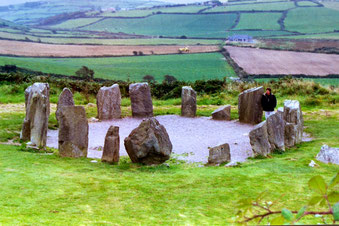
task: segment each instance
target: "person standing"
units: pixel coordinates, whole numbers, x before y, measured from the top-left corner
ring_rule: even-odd
[[[274,110],[277,104],[276,98],[272,93],[271,88],[267,88],[265,93],[264,93],[262,97],[261,102],[263,109],[265,112],[265,119],[267,119],[270,115],[274,113]]]

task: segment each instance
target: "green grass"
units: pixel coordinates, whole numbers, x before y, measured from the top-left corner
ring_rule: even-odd
[[[79,19],[74,19],[68,20],[59,24],[50,27],[53,29],[72,29],[83,26],[87,25],[91,23],[93,23],[101,19],[102,18],[77,18]]]
[[[317,4],[311,1],[298,1],[298,5],[301,6],[317,6]]]
[[[226,37],[233,35],[239,35],[241,34],[250,35],[254,37],[270,38],[271,37],[277,36],[281,38],[285,36],[279,36],[281,35],[285,35],[292,34],[289,32],[277,30],[275,31],[264,31],[266,30],[260,31],[247,31],[235,30],[231,30],[226,32]],[[289,37],[291,36],[286,36]]]
[[[285,25],[287,30],[291,31],[295,31],[303,33],[329,32],[333,32],[334,30],[339,29],[338,25],[339,23],[339,13],[335,10],[324,8],[314,7],[316,8],[299,8],[290,10],[285,21]]]
[[[236,18],[236,14],[196,15],[169,15],[161,14],[145,18],[146,19],[119,19],[109,18],[92,25],[81,28],[85,30],[117,32],[122,32],[132,34],[136,34],[162,36],[178,37],[184,35],[190,37],[207,37],[224,38],[227,30],[234,24]]]
[[[320,84],[324,86],[328,86],[339,87],[339,78],[304,78],[303,80],[309,81],[313,81]],[[262,82],[277,81],[280,79],[276,78],[263,78],[261,79],[255,79],[255,81]]]
[[[316,34],[310,35],[311,34],[302,35],[282,36],[272,37],[275,38],[280,38],[297,39],[339,39],[339,32],[335,32],[335,33]]]
[[[102,78],[121,80],[141,81],[145,75],[153,75],[157,81],[162,81],[164,75],[170,75],[174,76],[179,80],[192,81],[204,79],[222,78],[236,75],[230,65],[226,62],[220,53],[205,53],[203,54],[162,55],[153,56],[131,57],[80,58],[37,58],[15,57],[0,57],[0,65],[10,64],[14,64],[21,67],[44,72],[69,75],[75,75],[75,72],[84,64],[95,71],[95,77]]]
[[[281,13],[254,13],[256,14],[250,13],[242,13],[240,17],[240,20],[238,24],[235,29],[235,30],[248,29],[253,29],[274,30],[278,30],[280,29],[280,25],[278,23],[279,18],[281,17]]]
[[[293,2],[271,2],[267,3],[253,4],[235,5],[231,5],[216,7],[209,9],[203,12],[220,12],[239,11],[253,11],[251,10],[260,11],[279,10],[284,10],[292,8],[296,7],[295,6]]]
[[[50,224],[54,225],[67,224],[145,224],[149,225],[162,224],[230,224],[234,219],[237,209],[237,201],[246,198],[254,198],[263,191],[267,192],[267,201],[278,200],[275,209],[287,208],[291,210],[298,209],[307,203],[313,194],[307,186],[307,182],[312,176],[319,175],[323,176],[327,182],[338,172],[338,167],[317,162],[320,166],[313,168],[307,165],[314,159],[323,143],[333,146],[337,145],[339,130],[339,115],[331,110],[327,116],[319,112],[308,111],[304,118],[307,131],[312,134],[315,140],[311,142],[302,144],[282,154],[274,154],[273,158],[250,160],[236,168],[214,167],[199,167],[195,164],[180,164],[174,159],[168,160],[169,168],[163,165],[150,167],[131,164],[127,157],[122,157],[119,165],[111,165],[100,163],[91,163],[89,159],[78,159],[60,158],[56,154],[48,155],[41,153],[25,152],[19,147],[4,145],[0,145],[0,182],[2,186],[0,192],[0,221],[4,224]],[[322,223],[320,218],[306,218],[300,223],[309,224]],[[23,115],[12,114],[12,120],[22,119]]]
[[[327,8],[333,9],[339,11],[339,2],[322,2],[323,5]]]

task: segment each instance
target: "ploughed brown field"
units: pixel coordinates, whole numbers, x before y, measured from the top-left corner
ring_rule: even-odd
[[[101,45],[65,45],[45,44],[28,42],[14,41],[4,40],[0,40],[0,54],[3,55],[24,56],[35,57],[85,57],[108,56],[130,56],[134,55],[133,51],[141,52],[145,55],[158,54],[173,54],[178,53],[179,48],[182,48],[186,46],[170,45],[148,46],[123,46]],[[197,45],[193,46],[189,46],[190,53],[195,53],[214,52],[219,50],[219,47],[215,45]]]
[[[225,47],[228,51],[232,59],[249,74],[254,75],[266,74],[271,75],[297,75],[301,74],[305,75],[322,76],[333,74],[339,74],[339,55],[329,54],[298,52],[287,51],[267,50],[251,48],[227,46]]]

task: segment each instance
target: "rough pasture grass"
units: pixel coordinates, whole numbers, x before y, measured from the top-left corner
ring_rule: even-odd
[[[265,30],[261,31],[260,30],[256,31],[249,31],[235,30],[234,30],[227,31],[226,36],[227,37],[233,35],[238,35],[242,34],[246,35],[250,35],[254,37],[271,38],[273,38],[278,35],[286,35],[291,34],[290,32],[278,30],[268,31]],[[273,22],[269,22],[275,26],[274,21]],[[277,36],[281,38],[286,36],[285,36]],[[248,24],[247,24],[246,26],[252,26]],[[288,38],[291,36],[287,36],[288,37]],[[257,25],[260,26],[262,25]]]
[[[224,6],[214,7],[203,12],[220,12],[239,11],[250,11],[254,10],[259,11],[278,10],[284,10],[292,8],[296,7],[295,6],[293,2],[270,2],[266,3],[254,4],[234,5],[230,5]]]
[[[298,1],[298,6],[317,6],[317,4],[311,1]]]
[[[0,182],[2,186],[0,193],[0,221],[4,224],[103,224],[111,223],[118,224],[202,224],[230,224],[234,219],[237,209],[237,201],[244,198],[254,198],[263,191],[267,191],[267,197],[271,200],[279,200],[278,208],[298,209],[307,203],[313,193],[307,188],[307,182],[312,176],[321,175],[328,181],[338,170],[338,166],[319,163],[318,167],[312,168],[308,165],[315,157],[324,143],[333,146],[337,145],[339,130],[339,112],[329,111],[325,114],[318,111],[307,111],[304,118],[307,131],[312,134],[315,140],[309,143],[304,143],[295,148],[288,150],[283,154],[276,154],[270,159],[251,160],[236,168],[214,167],[199,167],[195,164],[180,164],[174,159],[168,160],[169,167],[162,165],[154,167],[149,167],[132,164],[127,157],[122,158],[119,165],[111,165],[100,163],[91,163],[89,159],[77,159],[61,158],[56,154],[50,155],[21,151],[20,147],[5,145],[0,145]],[[306,218],[300,223],[309,224],[322,223],[320,218]],[[17,115],[17,119],[23,116]]]
[[[162,81],[165,74],[175,76],[178,80],[189,81],[218,78],[221,79],[224,77],[235,76],[235,72],[233,70],[220,53],[207,53],[205,54],[193,54],[171,55],[146,56],[140,57],[120,57],[98,58],[37,58],[15,57],[0,57],[0,65],[13,64],[21,67],[44,72],[49,73],[72,75],[83,65],[87,66],[95,71],[95,77],[126,81],[128,79],[132,81],[141,81],[145,75],[153,75],[157,81]]]
[[[277,38],[282,39],[280,38],[297,39],[339,39],[339,32],[334,32],[336,33],[328,33],[320,34],[316,34],[310,35],[312,34],[300,35],[286,36],[282,36],[270,37],[273,38]]]
[[[184,35],[190,37],[204,37],[225,38],[226,30],[231,28],[237,18],[235,14],[213,14],[185,15],[174,15],[158,14],[160,15],[155,15],[142,19],[123,19],[109,18],[94,24],[81,28],[84,30],[100,31],[121,32],[132,34],[153,35],[158,35],[174,37],[182,36]]]
[[[280,29],[280,25],[278,23],[279,18],[281,17],[281,13],[254,13],[256,14],[250,13],[242,13],[240,17],[240,20],[238,24],[235,29],[237,30],[246,29],[253,29],[274,30],[278,30]]]
[[[51,28],[58,29],[60,28],[65,29],[71,29],[76,28],[82,26],[89,25],[87,24],[93,23],[101,19],[102,18],[79,18],[77,19],[71,19],[56,25],[52,26],[51,27]]]
[[[339,22],[339,15],[338,11],[331,9],[315,7],[313,8],[297,8],[289,11],[286,19],[285,20],[285,25],[287,30],[291,31],[295,31],[303,33],[331,32],[339,28],[338,26]]]

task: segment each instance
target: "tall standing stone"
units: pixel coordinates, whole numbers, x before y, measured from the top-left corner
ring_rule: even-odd
[[[264,121],[254,127],[252,131],[251,130],[249,134],[250,142],[252,149],[256,156],[257,155],[266,156],[270,154],[272,149],[268,138],[267,125],[266,121]]]
[[[239,121],[243,123],[256,124],[260,123],[262,120],[263,109],[261,103],[261,99],[264,92],[264,91],[263,87],[257,87],[259,88],[255,88],[249,89],[241,93],[238,98],[238,107]]]
[[[276,112],[275,113],[271,115],[266,119],[267,125],[268,138],[271,146],[271,150],[280,150],[284,151],[285,149],[285,143],[284,145],[285,137],[285,123],[280,113]]]
[[[88,143],[88,121],[87,121],[85,108],[81,106],[65,106],[60,109],[59,120],[59,135],[58,139],[59,147],[59,152],[62,157],[71,157],[75,158],[80,157],[87,157]]]
[[[124,143],[127,152],[129,156],[133,163],[140,163],[148,165],[156,164],[160,164],[164,162],[169,159],[172,151],[172,144],[170,140],[169,136],[164,126],[159,123],[155,118],[150,118],[142,121],[140,125],[135,129],[131,133],[128,137],[125,138]]]
[[[119,127],[113,126],[111,126],[108,131],[106,135],[105,140],[102,158],[102,162],[113,163],[118,163],[119,161],[120,155],[119,157],[120,142],[119,131]]]
[[[60,109],[65,106],[74,106],[73,94],[72,93],[68,88],[64,88],[59,97],[58,104],[57,102],[56,118],[59,122],[59,119]]]
[[[151,93],[148,83],[136,83],[134,84],[130,84],[129,89],[129,94],[131,99],[132,115],[134,117],[139,117],[143,118],[148,117],[152,117],[153,115],[153,107]]]
[[[194,117],[196,116],[197,106],[197,95],[195,91],[190,87],[189,86],[185,86],[183,87],[182,88],[182,92],[181,96],[182,100],[181,109],[181,115],[185,117]]]
[[[231,119],[231,106],[229,105],[225,105],[227,106],[223,106],[212,112],[212,119],[217,120],[225,120],[230,121]]]
[[[283,113],[285,122],[285,146],[288,147],[292,147],[302,142],[303,132],[303,118],[301,109],[299,101],[295,100],[286,100],[284,103],[284,109]]]
[[[97,95],[97,107],[98,119],[103,120],[117,119],[121,117],[121,95],[120,91],[119,86],[118,84],[115,84],[110,87],[101,87]]]
[[[48,122],[50,112],[49,91],[49,85],[46,83],[35,83],[31,86],[25,90],[25,99],[26,115],[24,120],[20,137],[24,141],[30,141],[29,145],[39,147],[45,147],[47,138]]]

